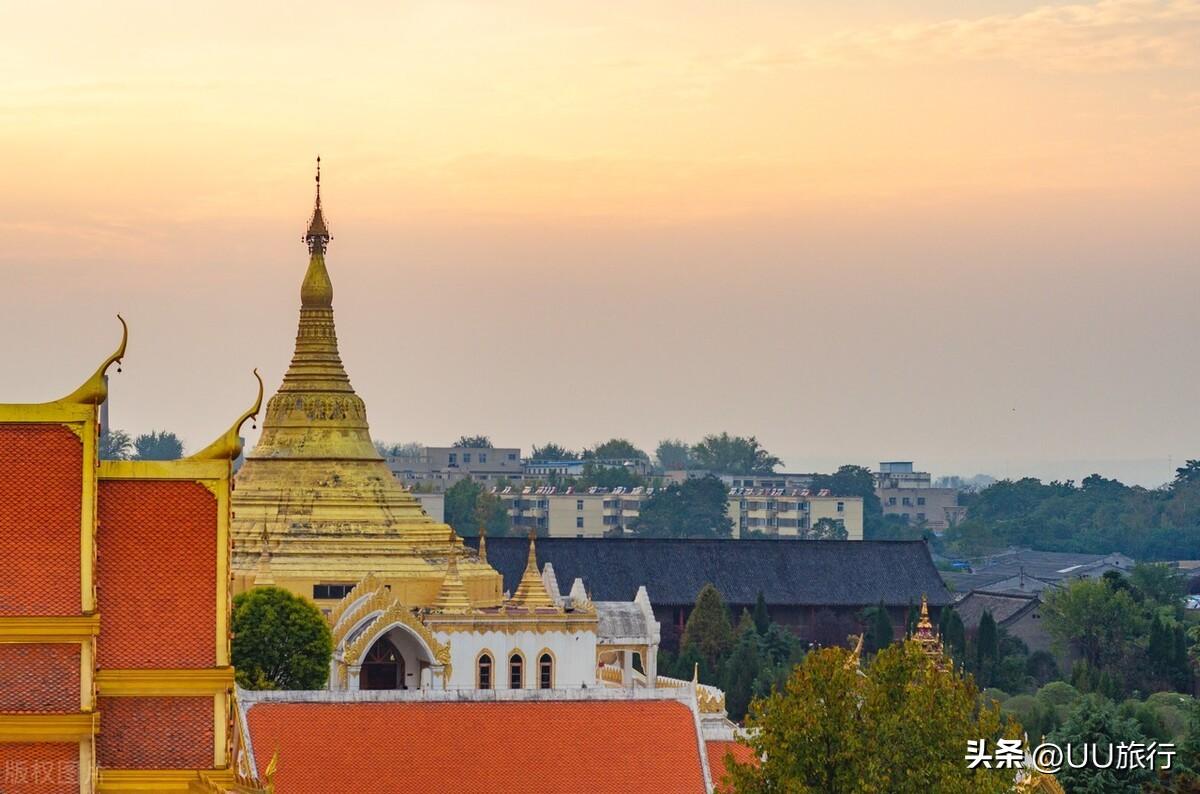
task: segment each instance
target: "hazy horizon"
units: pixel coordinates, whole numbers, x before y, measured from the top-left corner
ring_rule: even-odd
[[[306,253],[300,239],[312,205],[312,158],[322,155],[325,205],[333,237],[328,256],[342,356],[379,440],[447,443],[462,434],[488,433],[497,445],[562,444],[577,448],[622,435],[651,451],[658,440],[720,432],[755,435],[793,471],[904,458],[935,474],[1081,478],[1094,471],[1148,487],[1165,483],[1187,458],[1200,458],[1196,306],[1200,274],[1200,3],[1179,1],[834,3],[613,2],[599,6],[521,0],[504,6],[478,2],[353,3],[312,16],[282,4],[161,7],[14,8],[0,40],[0,135],[8,189],[0,197],[0,330],[5,342],[4,401],[48,401],[70,392],[117,343],[119,311],[132,328],[125,372],[112,378],[112,425],[134,432],[168,428],[199,450],[252,400],[255,365],[273,393],[290,359]]]

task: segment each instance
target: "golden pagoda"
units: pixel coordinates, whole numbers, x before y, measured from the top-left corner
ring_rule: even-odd
[[[500,605],[503,596],[500,573],[474,558],[449,561],[464,545],[447,524],[434,521],[395,478],[370,438],[364,402],[354,391],[339,355],[333,310],[333,288],[324,257],[331,238],[322,208],[318,157],[315,207],[305,237],[310,259],[300,288],[301,308],[293,358],[278,391],[269,399],[260,439],[236,476],[233,500],[233,567],[237,592],[268,582],[331,605],[364,576],[371,573],[402,602],[412,608],[434,606],[451,566],[473,605]]]

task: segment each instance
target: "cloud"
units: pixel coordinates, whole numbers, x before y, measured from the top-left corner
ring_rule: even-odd
[[[1045,5],[1023,13],[909,24],[839,34],[794,52],[774,52],[760,49],[748,51],[728,61],[729,67],[768,70],[814,65],[873,66],[890,63],[936,64],[969,61],[1009,61],[1027,68],[1050,71],[1105,73],[1165,68],[1193,68],[1200,64],[1200,0],[1101,0],[1093,4]]]

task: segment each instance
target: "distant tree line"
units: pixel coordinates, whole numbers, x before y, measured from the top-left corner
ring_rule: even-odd
[[[1191,460],[1177,470],[1173,482],[1155,490],[1129,485],[1093,474],[1078,484],[1071,481],[1043,483],[1035,478],[1002,481],[963,497],[968,517],[945,533],[945,552],[974,558],[1012,546],[1027,547],[1039,550],[1090,553],[1121,552],[1140,560],[1200,559],[1200,460]]]
[[[174,460],[182,457],[184,449],[182,441],[171,431],[153,431],[133,437],[125,431],[118,429],[104,429],[101,433],[99,443],[99,457],[104,460]]]

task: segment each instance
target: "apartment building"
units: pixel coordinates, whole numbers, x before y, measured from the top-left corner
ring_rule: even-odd
[[[462,479],[470,479],[485,484],[507,480],[520,483],[523,477],[523,466],[519,448],[463,447],[422,447],[415,456],[388,456],[386,460],[394,476],[406,487],[414,491],[443,492]]]
[[[546,487],[492,489],[506,503],[515,531],[537,530],[539,534],[555,537],[599,537],[617,529],[628,530],[639,515],[642,503],[653,495],[654,488],[579,489]],[[863,507],[861,497],[839,497],[824,491],[814,494],[804,490],[733,489],[728,498],[728,513],[733,523],[733,538],[754,532],[785,537],[799,537],[824,518],[845,529],[849,540],[863,540]]]
[[[958,505],[958,490],[951,488],[933,488],[931,473],[915,471],[913,461],[891,461],[880,463],[880,469],[875,473],[876,493],[880,500],[884,514],[901,516],[914,524],[924,524],[936,533],[941,533],[965,517],[965,508]]]
[[[835,496],[826,489],[813,493],[806,489],[732,488],[729,499],[729,514],[734,523],[734,537],[755,532],[784,537],[803,536],[823,519],[831,520],[838,529],[845,529],[847,540],[863,540],[863,503],[861,497]]]

